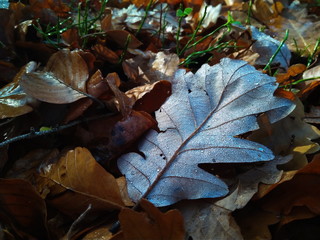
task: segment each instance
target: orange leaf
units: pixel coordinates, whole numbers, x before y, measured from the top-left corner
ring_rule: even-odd
[[[163,213],[159,210],[153,205],[143,198],[140,203],[141,206],[145,212],[136,212],[130,209],[122,209],[119,215],[119,218],[124,237],[125,240],[137,239],[142,240],[147,240],[151,239],[154,240],[180,240],[184,239],[184,231],[183,218],[178,210],[171,210],[165,213]]]
[[[107,211],[124,208],[124,204],[122,201],[120,191],[114,177],[100,166],[92,156],[90,152],[85,148],[78,147],[73,150],[68,151],[66,155],[60,158],[58,162],[48,165],[43,171],[42,176],[54,181],[48,183],[47,187],[51,190],[48,201],[63,213],[72,217],[76,217],[86,210],[89,204],[92,204],[91,211],[94,212]]]

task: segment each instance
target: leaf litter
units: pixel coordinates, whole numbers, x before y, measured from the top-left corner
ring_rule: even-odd
[[[317,97],[317,39],[302,28],[294,31],[298,24],[289,18],[294,15],[304,23],[317,22],[315,9],[309,4],[257,1],[242,4],[230,1],[207,4],[202,1],[122,2],[89,1],[78,3],[45,0],[41,2],[35,1],[11,4],[0,12],[6,21],[2,22],[0,61],[1,69],[8,70],[0,79],[1,92],[1,173],[4,178],[1,212],[1,236],[15,236],[28,239],[224,239],[282,238],[290,228],[291,234],[298,234],[292,228],[306,219],[315,225],[318,214],[316,192],[312,186],[317,180],[310,175],[310,169],[317,169],[316,160],[309,162],[318,150],[319,129],[304,122],[316,117]],[[19,208],[12,205],[13,195],[21,197]],[[294,202],[278,201],[282,197],[278,194],[286,193],[284,199],[294,199]],[[290,32],[288,41],[281,35],[288,27]],[[32,206],[22,205],[27,198],[32,199]],[[276,41],[270,29],[280,33]],[[24,214],[31,216],[27,222],[21,219]],[[294,37],[296,41],[296,50],[290,43]],[[262,68],[267,69],[269,76],[260,72]],[[35,226],[40,226],[40,232],[35,232]],[[120,229],[115,228],[120,219]]]

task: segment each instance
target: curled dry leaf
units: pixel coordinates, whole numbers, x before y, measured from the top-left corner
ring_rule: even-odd
[[[124,208],[124,206],[118,186],[115,178],[98,164],[87,149],[78,147],[73,150],[68,151],[65,156],[61,157],[58,162],[44,166],[42,171],[41,176],[49,180],[46,187],[50,189],[49,202],[60,211],[72,217],[76,218],[86,210],[91,203],[92,208],[91,212],[108,211]]]
[[[26,73],[21,76],[20,84],[26,93],[33,97],[45,102],[60,104],[65,103],[70,103],[82,98],[86,97],[84,93],[86,92],[86,82],[89,76],[87,64],[77,51],[70,52],[67,48],[52,55],[43,71],[30,72]]]
[[[165,101],[171,94],[171,84],[169,81],[161,80],[163,81],[158,81],[152,84],[147,84],[131,89],[125,93],[129,98],[134,99],[135,103],[133,107],[135,110],[140,111],[144,111],[149,113],[153,113],[154,111],[158,110]]]
[[[178,210],[171,210],[165,213],[163,213],[148,201],[142,198],[140,205],[145,212],[136,212],[130,209],[125,208],[120,211],[119,218],[120,222],[124,240],[138,239],[142,240],[146,240],[150,239],[155,240],[183,240],[185,236],[183,220],[182,216]]]
[[[30,183],[24,180],[20,179],[0,179],[0,218],[2,223],[9,224],[14,230],[17,235],[23,239],[48,239],[47,225],[47,214],[45,201],[43,200]]]
[[[115,96],[115,103],[118,109],[121,113],[123,117],[125,117],[129,115],[131,113],[134,102],[133,99],[130,98],[118,88],[120,85],[121,80],[120,79],[117,73],[111,73],[107,75],[106,80],[110,88]]]
[[[313,80],[306,81],[302,83],[301,82],[298,86],[300,90],[300,91],[297,95],[298,97],[305,96],[318,86],[320,85],[320,67],[319,65],[305,71],[302,76],[303,79],[307,79],[310,78]]]
[[[183,199],[211,198],[224,196],[229,192],[226,184],[218,178],[198,168],[197,164],[204,163],[252,162],[273,160],[274,156],[271,151],[262,145],[233,137],[258,128],[256,118],[258,114],[265,112],[273,122],[277,121],[290,113],[294,107],[293,103],[286,99],[282,99],[272,96],[277,86],[274,79],[257,71],[243,61],[227,59],[221,59],[221,63],[214,66],[204,65],[194,75],[190,72],[186,74],[184,70],[178,70],[172,82],[172,95],[156,113],[156,117],[161,133],[151,130],[144,136],[138,147],[143,154],[131,153],[121,156],[118,161],[118,167],[127,179],[129,195],[134,202],[138,202],[142,198],[146,198],[157,206],[166,206]]]
[[[20,86],[19,83],[23,75],[31,71],[35,68],[35,64],[32,62],[30,62],[21,69],[17,74],[12,82],[0,89],[0,119],[19,116],[27,113],[32,111],[33,109],[31,105],[34,100],[25,93]]]

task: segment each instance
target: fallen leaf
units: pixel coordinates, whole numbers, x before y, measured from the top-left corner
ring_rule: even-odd
[[[48,182],[46,187],[50,188],[50,197],[48,200],[52,205],[60,211],[74,218],[78,217],[82,213],[86,210],[90,203],[92,206],[92,212],[100,212],[113,210],[117,209],[118,210],[124,207],[119,189],[115,178],[98,164],[87,149],[78,147],[73,150],[68,151],[65,156],[61,157],[58,162],[44,166],[42,169],[41,176],[51,181]]]
[[[273,184],[279,181],[283,172],[277,169],[277,165],[286,163],[290,160],[290,156],[287,157],[277,157],[273,160],[265,163],[261,166],[257,166],[253,167],[248,171],[237,176],[237,185],[231,194],[224,198],[215,202],[205,201],[206,200],[186,201],[176,205],[183,215],[185,220],[186,233],[194,240],[210,239],[212,235],[217,239],[242,239],[242,235],[231,213],[246,206],[254,194],[257,192],[259,183]],[[251,226],[254,228],[259,223],[251,222]]]
[[[304,72],[302,76],[302,79],[306,79],[311,78],[312,80],[305,81],[299,84],[298,87],[300,90],[300,92],[296,95],[299,97],[305,96],[304,97],[318,86],[320,85],[320,66],[316,66],[314,67],[309,69]]]
[[[84,94],[86,91],[86,83],[89,74],[87,64],[77,51],[72,51],[65,49],[58,52],[52,55],[43,71],[29,72],[22,75],[19,83],[25,92],[31,96],[45,102],[60,104],[65,103],[70,103],[87,96]]]
[[[259,57],[255,62],[256,65],[259,65],[266,66],[270,59],[275,53],[277,49],[280,45],[280,42],[274,38],[264,33],[259,31],[258,29],[253,26],[250,26],[252,37],[253,40],[257,40],[252,44],[251,48],[254,53],[259,53]],[[272,63],[273,64],[279,64],[279,66],[285,70],[290,66],[291,53],[285,43],[281,48],[279,52],[275,57]]]
[[[294,77],[298,75],[298,74],[302,74],[306,69],[306,66],[303,64],[294,64],[289,67],[286,73],[278,73],[276,76],[277,82],[283,84],[287,84],[286,81],[290,80],[291,77]]]
[[[305,113],[305,117],[304,120],[309,123],[318,124],[320,124],[320,107],[318,106],[311,106],[309,110],[310,111]]]
[[[300,100],[297,97],[295,101],[296,105],[295,110],[290,113],[289,116],[276,123],[266,126],[267,123],[263,123],[260,129],[254,132],[249,136],[249,140],[255,141],[265,145],[269,148],[272,149],[275,154],[280,155],[284,155],[293,154],[293,159],[283,167],[283,169],[290,170],[299,169],[308,163],[305,154],[313,153],[319,150],[319,145],[311,140],[319,138],[320,132],[316,127],[308,124],[304,120],[304,108]]]
[[[230,239],[239,240],[243,239],[239,228],[234,220],[231,215],[232,211],[225,209],[207,201],[203,200],[197,200],[190,202],[183,202],[177,206],[181,212],[184,218],[186,231],[188,237],[194,240],[213,239]]]
[[[234,215],[237,223],[241,229],[241,232],[244,239],[249,240],[271,240],[272,236],[269,229],[269,226],[275,224],[279,222],[279,218],[276,214],[265,211],[256,206],[250,203],[248,206],[241,210],[236,212]]]
[[[161,80],[163,81],[159,81],[152,84],[146,84],[129,90],[125,93],[129,98],[134,99],[135,103],[133,107],[133,109],[137,110],[138,111],[144,111],[150,113],[152,113],[159,109],[161,106],[165,101],[171,94],[171,84],[169,81]]]
[[[280,15],[267,25],[275,33],[278,40],[282,40],[284,37],[285,30],[289,28],[290,34],[288,39],[286,42],[291,51],[300,51],[301,55],[307,56],[311,55],[317,40],[313,33],[316,32],[320,25],[320,18],[317,16],[308,14],[306,7],[301,4],[297,2],[292,2],[290,6],[284,9]]]
[[[178,210],[171,210],[165,213],[163,213],[149,202],[145,199],[141,199],[140,205],[145,212],[136,212],[133,210],[126,208],[121,210],[119,217],[122,233],[123,231],[124,240],[138,239],[142,240],[146,240],[150,239],[155,240],[183,240],[185,236],[184,229],[183,220],[182,216]]]
[[[138,202],[142,198],[146,198],[157,206],[166,206],[183,199],[213,198],[224,196],[229,192],[226,184],[218,178],[198,168],[199,163],[255,162],[272,160],[274,157],[271,151],[262,145],[233,137],[258,128],[256,121],[257,114],[266,112],[273,123],[290,113],[295,106],[288,100],[272,97],[276,86],[274,79],[257,71],[243,61],[227,59],[223,59],[220,63],[212,67],[204,64],[194,75],[190,72],[186,75],[184,70],[178,70],[172,82],[172,95],[156,113],[156,117],[159,125],[160,133],[150,130],[140,143],[138,147],[143,156],[137,153],[129,153],[119,158],[118,167],[127,179],[129,195],[134,202]]]
[[[320,182],[320,155],[317,154],[310,163],[301,169],[297,171],[293,178],[289,180],[277,185],[276,187],[260,200],[260,204],[265,210],[269,211],[274,212],[281,215],[289,215],[294,206],[305,206],[312,212],[318,215],[320,214],[320,209],[319,205],[320,197],[320,192],[318,186]]]
[[[125,48],[126,46],[127,39],[130,35],[130,40],[127,47],[130,48],[137,48],[142,45],[142,42],[141,42],[132,34],[127,31],[123,30],[111,30],[106,32],[107,37],[109,41],[113,41],[114,42],[121,48]]]
[[[97,44],[93,46],[92,49],[94,52],[98,57],[99,58],[112,64],[116,64],[119,63],[119,56],[113,51],[105,46],[104,46],[101,44]]]
[[[175,54],[162,52],[154,53],[147,51],[148,52],[141,53],[137,56],[131,59],[125,60],[124,68],[125,74],[135,82],[144,84],[147,83],[153,83],[160,80],[165,80],[169,81],[172,79],[175,72],[178,68],[179,62],[179,57]]]
[[[48,239],[48,235],[46,222],[47,214],[45,201],[43,200],[30,183],[24,180],[18,179],[0,179],[0,209],[1,207],[0,216],[1,222],[8,224],[13,228],[16,234],[20,237],[24,239]]]
[[[21,69],[17,74],[12,82],[8,84],[0,89],[0,119],[19,116],[27,113],[33,111],[31,104],[34,100],[25,93],[19,85],[20,80],[22,75],[31,71],[35,68],[35,64],[31,62],[23,67]]]

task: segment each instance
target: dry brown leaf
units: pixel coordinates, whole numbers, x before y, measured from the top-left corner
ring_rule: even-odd
[[[308,15],[306,7],[296,2],[293,2],[288,8],[284,9],[282,13],[276,18],[271,22],[269,22],[268,26],[271,30],[275,32],[277,39],[281,41],[284,37],[286,29],[289,29],[290,33],[289,37],[286,43],[291,51],[301,51],[302,55],[307,56],[311,55],[317,40],[317,37],[313,34],[318,31],[320,24],[320,17],[313,15]]]
[[[31,71],[35,68],[35,64],[30,63],[21,68],[21,69],[17,74],[12,82],[8,84],[0,89],[0,119],[19,116],[27,113],[33,111],[33,109],[31,105],[35,100],[30,97],[23,91],[19,85],[20,80],[22,75]]]
[[[20,84],[26,93],[42,101],[59,104],[64,103],[70,103],[82,98],[87,97],[82,93],[86,93],[86,82],[89,76],[87,64],[77,51],[70,52],[67,48],[52,55],[49,60],[44,70],[42,71],[26,73],[21,76]]]
[[[240,227],[242,235],[245,240],[271,240],[272,236],[269,229],[269,225],[271,225],[279,222],[279,218],[276,214],[261,210],[260,208],[250,205],[247,206],[247,207],[237,212],[235,216],[236,221]]]
[[[173,79],[174,74],[178,68],[179,62],[179,58],[176,54],[172,54],[163,52],[159,52],[156,54],[148,51],[144,53],[141,53],[137,56],[131,59],[126,60],[126,66],[124,69],[125,73],[129,78],[133,76],[135,77],[131,79],[140,84],[148,83],[152,83],[161,80],[167,80],[169,81]],[[134,72],[134,74],[131,73]]]
[[[320,124],[320,107],[318,106],[311,106],[308,113],[307,111],[305,114],[305,121],[309,123],[318,124]]]
[[[100,166],[92,156],[90,152],[85,148],[78,147],[73,150],[68,151],[65,156],[61,157],[58,162],[44,166],[42,170],[41,176],[49,180],[47,187],[51,190],[48,201],[60,211],[74,218],[78,217],[82,213],[86,210],[90,203],[92,207],[92,212],[107,211],[124,208],[124,205],[117,183],[114,177]]]
[[[284,169],[291,170],[299,169],[308,163],[305,154],[313,153],[319,150],[319,145],[311,141],[313,139],[319,138],[320,132],[316,127],[305,123],[304,118],[304,108],[300,100],[296,98],[295,102],[296,106],[295,110],[287,117],[276,123],[266,127],[266,124],[260,125],[261,129],[254,132],[248,139],[259,142],[272,149],[275,154],[280,155],[284,155],[293,154],[293,160],[286,164]]]
[[[133,48],[133,49],[137,48],[143,44],[143,43],[138,40],[135,36],[127,31],[123,30],[111,30],[106,32],[107,38],[112,41],[116,43],[122,49],[126,47],[126,43],[129,36],[130,40],[127,47],[129,48]]]
[[[222,239],[239,240],[243,239],[239,228],[234,220],[231,215],[231,210],[220,207],[210,202],[206,202],[205,200],[196,200],[189,202],[182,202],[178,207],[184,217],[187,236],[192,238],[193,240],[214,239]]]
[[[119,58],[117,54],[113,51],[105,46],[104,46],[101,44],[97,44],[93,46],[92,49],[98,57],[99,58],[101,58],[103,60],[113,64],[117,64],[119,62]]]
[[[133,105],[134,105],[134,100],[130,98],[118,88],[121,82],[121,81],[117,73],[109,73],[105,79],[109,86],[115,96],[115,97],[114,101],[116,106],[121,113],[124,118],[128,116],[131,113]]]
[[[171,94],[171,84],[169,81],[161,80],[163,81],[158,81],[152,84],[147,84],[131,89],[125,93],[129,98],[134,99],[135,103],[133,107],[135,110],[140,111],[144,111],[149,113],[153,113],[154,111],[158,110],[165,101]]]
[[[302,76],[303,79],[313,78],[313,80],[306,81],[299,84],[298,87],[300,90],[300,92],[296,95],[299,97],[305,96],[318,86],[320,85],[320,67],[319,65],[305,71]]]
[[[183,220],[182,216],[178,210],[171,210],[165,213],[163,213],[149,202],[143,198],[140,202],[141,208],[146,212],[136,212],[130,209],[122,209],[119,215],[119,217],[122,233],[123,231],[124,240],[130,240],[134,239],[145,240],[183,240],[185,235],[184,230]]]
[[[319,154],[314,157],[312,161],[303,168],[297,171],[294,176],[290,180],[282,182],[272,189],[269,193],[259,200],[259,204],[266,210],[275,213],[279,215],[290,215],[294,207],[306,207],[313,213],[319,215],[320,213],[319,200],[320,202],[320,192],[318,186],[320,183],[320,156]]]
[[[81,56],[81,51],[71,51],[67,49],[63,49],[52,55],[49,60],[45,67],[44,71],[51,72],[58,78],[62,80],[65,84],[74,88],[85,93],[86,89],[86,82],[88,78],[88,67],[85,60]]]
[[[40,166],[43,161],[45,161],[49,162],[55,159],[58,155],[59,151],[56,149],[37,149],[32,151],[31,151],[25,155],[14,162],[10,169],[5,176],[7,178],[17,178],[26,180],[30,182],[30,183],[34,183],[36,179],[37,171],[38,167]]]
[[[131,113],[121,120],[116,123],[113,127],[111,133],[111,138],[108,147],[112,152],[117,153],[123,153],[126,148],[130,147],[132,143],[133,143],[140,137],[148,130],[152,128],[156,128],[157,124],[155,120],[148,113],[141,111],[134,111],[134,109]]]
[[[306,70],[306,66],[303,64],[294,64],[289,67],[286,73],[278,73],[276,76],[277,82],[279,83],[286,84],[285,81],[287,81],[291,78],[289,77],[294,77],[302,73]]]
[[[0,179],[0,218],[2,223],[9,224],[14,230],[17,235],[23,239],[48,239],[47,225],[47,213],[45,201],[38,194],[30,183],[24,180],[18,179]]]
[[[242,174],[238,175],[238,183],[236,189],[228,196],[216,202],[210,202],[202,200],[199,201],[185,202],[178,206],[184,217],[187,234],[195,240],[210,239],[211,236],[215,236],[218,239],[242,239],[242,236],[236,223],[231,215],[231,213],[237,209],[241,209],[249,202],[253,195],[257,192],[259,183],[263,183],[272,184],[279,181],[282,174],[282,171],[277,170],[277,165],[285,163],[290,160],[290,156],[286,157],[278,157],[274,160],[266,163],[261,166],[253,168]],[[256,223],[252,221],[251,225],[255,225]]]

